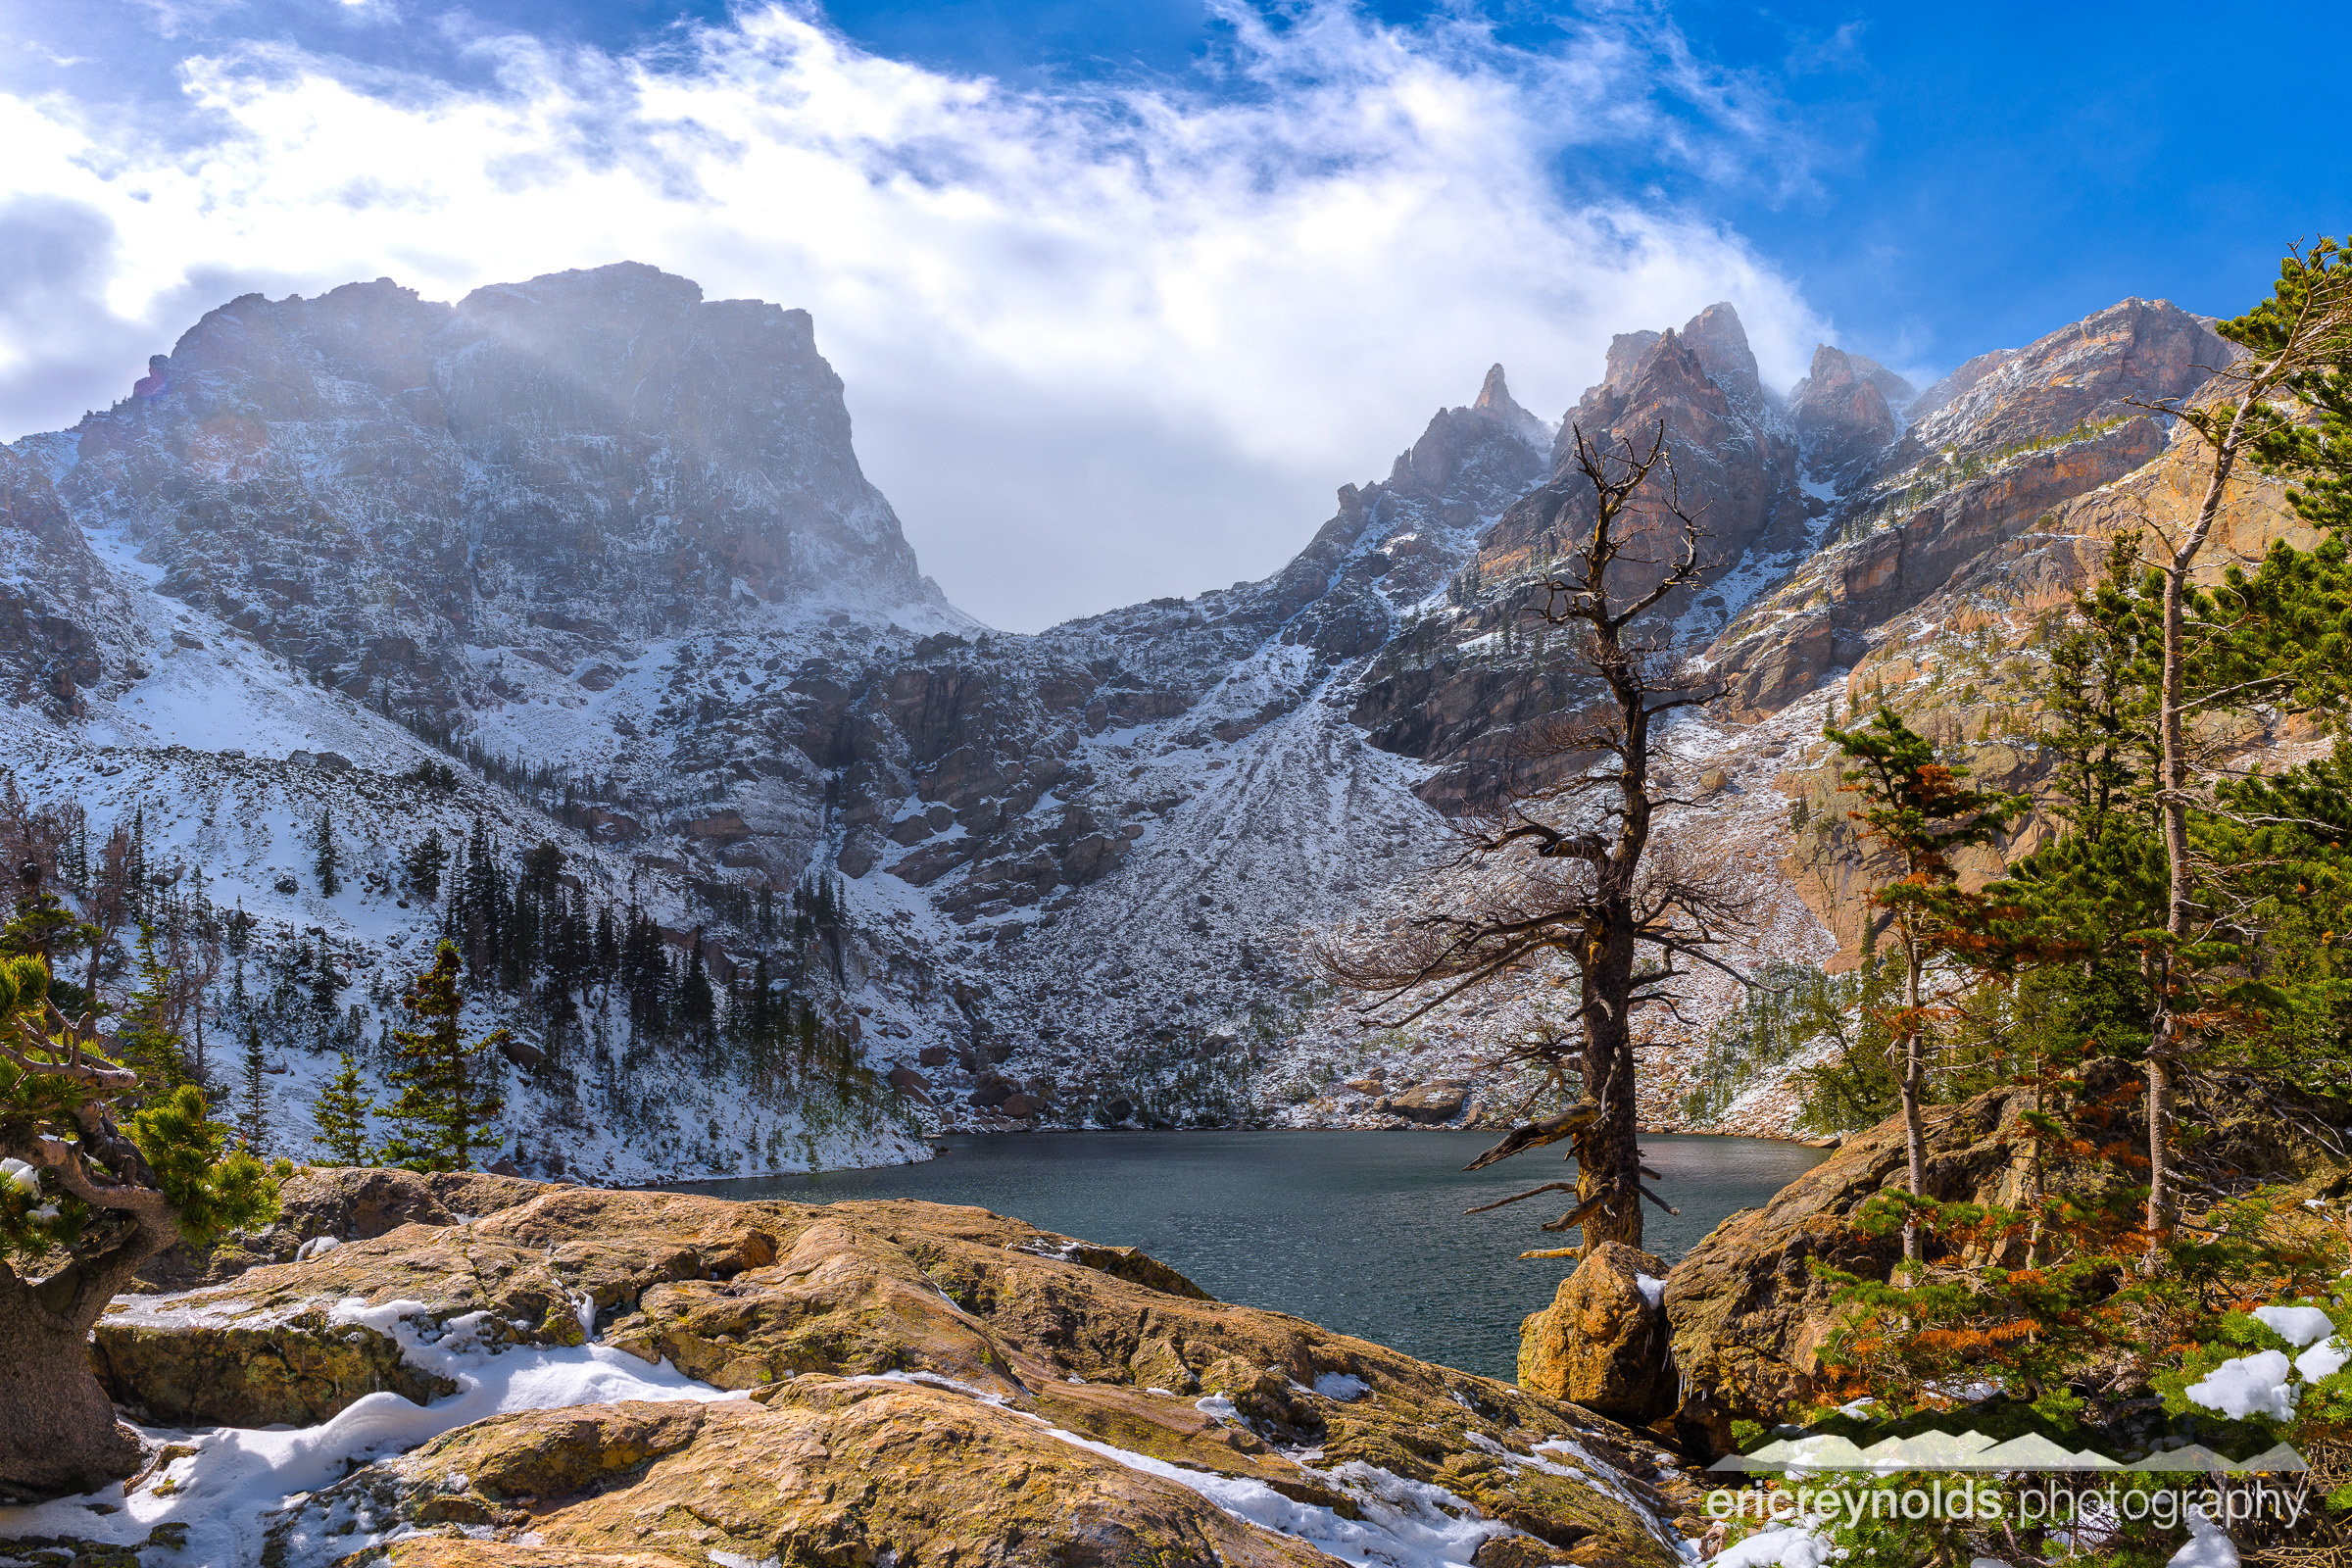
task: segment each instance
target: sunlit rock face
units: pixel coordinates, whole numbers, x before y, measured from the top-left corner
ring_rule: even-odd
[[[60,487],[84,525],[123,528],[164,573],[162,591],[206,610],[351,695],[445,710],[482,695],[460,647],[509,648],[566,673],[637,640],[703,624],[730,624],[760,607],[938,614],[945,605],[918,570],[889,506],[858,469],[840,380],[816,350],[808,315],[755,301],[704,301],[699,285],[638,264],[625,264],[482,288],[452,307],[386,280],[343,286],[314,300],[242,297],[207,315],[122,404],[83,420]]]
[[[1822,546],[1726,629],[1711,653],[1741,711],[1771,711],[1810,690],[1832,667],[1853,667],[1890,618],[1923,602],[1980,557],[2032,528],[2049,510],[2130,473],[2165,452],[2172,422],[2144,406],[2194,394],[2236,352],[2203,321],[2168,302],[2132,299],[2061,328],[2026,347],[1980,356],[1911,400],[1900,411],[1913,422],[1897,438],[1879,414],[1885,395],[1868,363],[1824,347],[1794,400],[1799,425],[1809,425],[1807,462],[1836,480]]]

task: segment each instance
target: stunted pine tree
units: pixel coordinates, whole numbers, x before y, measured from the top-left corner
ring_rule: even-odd
[[[496,1144],[494,1121],[504,1104],[488,1055],[510,1037],[502,1027],[471,1043],[463,1039],[461,1028],[464,998],[460,982],[463,959],[454,941],[443,940],[429,968],[417,975],[403,1001],[412,1020],[411,1027],[393,1030],[394,1064],[389,1076],[399,1095],[380,1114],[397,1129],[381,1151],[385,1162],[423,1172],[470,1169],[477,1151]]]
[[[320,895],[332,899],[338,894],[341,884],[339,855],[331,820],[331,808],[322,807],[315,834],[313,870]]]
[[[1958,872],[1952,857],[1966,847],[1990,845],[2030,804],[2024,799],[1967,789],[1959,782],[1968,770],[1939,760],[1932,744],[1914,732],[1892,709],[1882,706],[1867,728],[1845,730],[1825,724],[1824,733],[1855,766],[1842,772],[1843,783],[1862,792],[1867,808],[1848,813],[1897,860],[1903,875],[1873,893],[1872,902],[1888,914],[1902,985],[1900,1007],[1890,1021],[1906,1138],[1908,1192],[1917,1200],[1925,1192],[1925,1102],[1930,1039],[1925,985],[1939,932],[1952,926]],[[1920,1261],[1921,1242],[1915,1214],[1904,1223],[1905,1258]]]
[[[1319,945],[1324,969],[1341,983],[1371,995],[1367,1020],[1398,1026],[1477,988],[1522,978],[1550,955],[1567,958],[1579,978],[1576,1027],[1513,1052],[1543,1074],[1543,1089],[1572,1102],[1517,1127],[1468,1168],[1567,1139],[1579,1169],[1575,1183],[1549,1182],[1504,1202],[1574,1188],[1574,1204],[1545,1231],[1583,1230],[1584,1251],[1610,1241],[1641,1247],[1644,1200],[1675,1210],[1645,1186],[1637,1130],[1636,1010],[1671,1003],[1677,983],[1741,913],[1690,858],[1653,845],[1654,814],[1662,803],[1653,774],[1654,729],[1668,711],[1710,700],[1718,688],[1685,678],[1680,654],[1643,637],[1643,617],[1706,570],[1697,552],[1706,532],[1683,501],[1661,425],[1646,451],[1627,440],[1596,446],[1573,428],[1575,483],[1554,483],[1538,532],[1554,531],[1567,547],[1540,581],[1542,622],[1566,631],[1578,662],[1604,691],[1596,708],[1552,720],[1535,750],[1585,764],[1563,781],[1521,793],[1493,814],[1464,824],[1460,856],[1415,909],[1381,930],[1342,929]]]
[[[48,964],[36,954],[0,961],[0,1501],[29,1501],[100,1489],[136,1471],[144,1455],[136,1434],[121,1423],[92,1371],[86,1340],[95,1321],[147,1259],[181,1240],[207,1244],[227,1230],[257,1226],[275,1214],[278,1195],[270,1170],[243,1151],[228,1152],[228,1129],[209,1120],[201,1088],[151,1083],[119,1061],[116,1042],[101,1037],[89,1015],[72,1023],[48,1002]]]
[[[350,1052],[343,1052],[337,1075],[319,1092],[313,1112],[318,1141],[342,1165],[366,1165],[370,1157],[367,1124],[374,1106]]]

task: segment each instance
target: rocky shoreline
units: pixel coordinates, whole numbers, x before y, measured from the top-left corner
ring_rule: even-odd
[[[1516,1386],[1438,1366],[1285,1314],[1221,1302],[1138,1250],[1098,1246],[975,1208],[893,1200],[802,1204],[358,1168],[300,1171],[272,1227],[201,1252],[174,1248],[97,1325],[92,1365],[152,1452],[145,1472],[108,1494],[0,1511],[0,1551],[22,1560],[125,1565],[142,1549],[186,1540],[189,1562],[289,1568],[584,1564],[625,1568],[807,1561],[1307,1564],[1373,1553],[1406,1568],[1680,1563],[1705,1532],[1702,1466],[1733,1448],[1737,1422],[1777,1423],[1808,1405],[1837,1308],[1813,1262],[1884,1279],[1900,1244],[1853,1225],[1860,1204],[1903,1177],[1902,1129],[1892,1121],[1854,1138],[1760,1207],[1737,1211],[1676,1262],[1612,1244],[1582,1259],[1522,1327]],[[2007,1088],[1930,1111],[1928,1186],[1939,1200],[2012,1203],[2032,1172],[2031,1090]],[[2215,1146],[2240,1169],[2316,1193],[2345,1174],[2266,1120],[2213,1112]]]
[[[1432,1365],[1282,1314],[1219,1302],[1140,1251],[1095,1246],[974,1209],[897,1200],[804,1204],[549,1186],[511,1178],[335,1169],[299,1174],[278,1224],[243,1244],[160,1259],[149,1294],[120,1298],[94,1335],[94,1365],[154,1445],[153,1463],[121,1494],[0,1512],[0,1542],[82,1536],[124,1549],[185,1526],[193,1561],[272,1565],[607,1564],[927,1560],[1304,1564],[1374,1546],[1400,1562],[1672,1564],[1699,1527],[1694,1484],[1669,1442],[1572,1402]],[[273,1442],[301,1451],[265,1507],[247,1472],[252,1452]],[[582,1399],[602,1379],[633,1396]]]

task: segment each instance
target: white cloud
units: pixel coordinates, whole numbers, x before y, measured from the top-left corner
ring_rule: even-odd
[[[467,46],[493,85],[463,87],[261,43],[184,62],[183,88],[208,135],[170,147],[117,133],[95,105],[0,95],[1,195],[38,204],[48,282],[0,281],[0,412],[17,433],[66,422],[122,391],[200,308],[256,286],[277,294],[388,273],[434,296],[570,267],[634,258],[698,279],[711,297],[754,295],[812,310],[821,346],[846,379],[862,456],[949,594],[983,618],[1014,627],[1273,570],[1329,513],[1333,486],[1381,474],[1438,405],[1467,401],[1489,362],[1504,361],[1521,401],[1555,416],[1596,374],[1611,332],[1680,321],[1717,298],[1739,305],[1771,380],[1793,380],[1824,329],[1793,287],[1720,227],[1615,188],[1623,171],[1669,166],[1700,178],[1801,185],[1804,151],[1758,86],[1702,72],[1660,18],[1587,25],[1542,53],[1510,48],[1465,22],[1390,29],[1330,5],[1271,24],[1253,11],[1225,12],[1235,42],[1195,79],[1020,91],[862,54],[800,11],[757,10],[667,52],[623,58],[497,36]]]

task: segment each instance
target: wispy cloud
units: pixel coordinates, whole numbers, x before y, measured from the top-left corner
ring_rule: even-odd
[[[821,345],[848,381],[862,455],[949,593],[981,616],[1011,627],[1271,570],[1328,512],[1332,486],[1379,473],[1437,405],[1466,400],[1498,358],[1524,400],[1553,416],[1594,377],[1611,332],[1679,321],[1717,298],[1737,302],[1771,375],[1793,379],[1823,327],[1793,287],[1722,227],[1640,191],[1654,172],[1769,187],[1807,177],[1802,139],[1762,83],[1706,68],[1658,14],[1599,13],[1541,48],[1509,46],[1470,19],[1385,27],[1336,3],[1270,12],[1227,4],[1230,43],[1194,77],[1020,90],[864,54],[800,9],[764,8],[637,56],[556,48],[526,36],[473,36],[464,46],[483,79],[466,85],[260,42],[184,61],[180,81],[205,135],[166,146],[118,131],[90,101],[0,96],[16,213],[32,215],[36,268],[0,270],[0,415],[13,434],[64,422],[112,396],[199,308],[253,287],[283,293],[388,273],[434,296],[571,266],[638,259],[698,278],[712,296],[755,295],[812,310]]]

